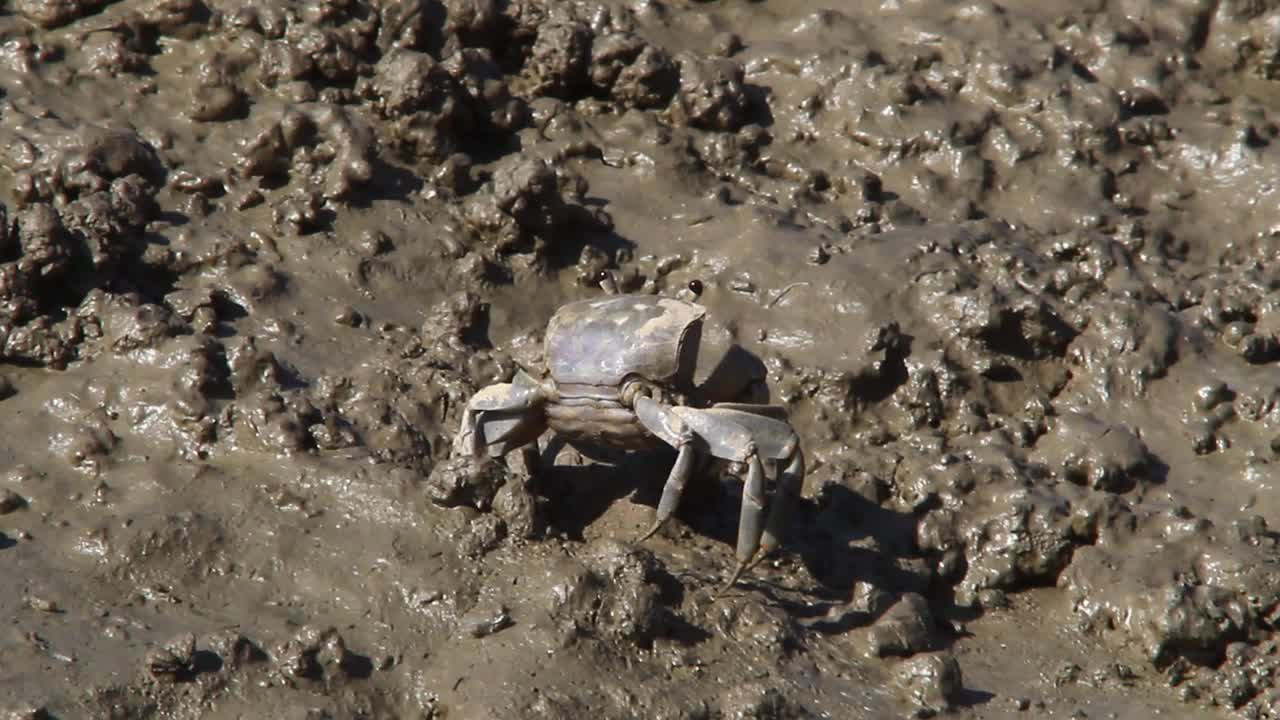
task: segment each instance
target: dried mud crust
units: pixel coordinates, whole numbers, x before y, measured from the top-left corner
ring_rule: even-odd
[[[295,713],[312,717],[755,717],[1054,714],[1277,717],[1277,455],[1280,451],[1280,217],[1269,199],[1280,180],[1275,2],[1021,7],[923,2],[844,12],[805,2],[718,3],[473,0],[242,2],[238,0],[20,1],[0,13],[0,396],[10,427],[0,447],[0,560],[15,582],[0,603],[14,630],[0,640],[0,710],[16,718]],[[598,464],[567,448],[555,470],[448,455],[461,407],[479,387],[541,368],[541,333],[557,304],[588,295],[603,268],[636,293],[703,287],[709,347],[736,341],[760,357],[803,440],[811,472],[784,551],[725,598],[710,597],[730,564],[741,479],[706,467],[669,530],[637,547],[671,458],[639,456]],[[1034,626],[1046,645],[1027,657],[1070,657],[1060,672],[984,674],[984,657],[1012,653],[981,631]]]

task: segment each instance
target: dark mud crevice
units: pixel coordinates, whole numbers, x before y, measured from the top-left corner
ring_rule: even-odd
[[[489,331],[491,318],[490,313],[490,305],[486,302],[478,302],[473,308],[469,321],[466,325],[460,328],[458,338],[466,346],[478,349],[488,349],[493,347]]]
[[[743,118],[745,125],[754,125],[767,129],[775,126],[775,120],[770,101],[772,90],[766,87],[749,83],[744,83],[743,88],[748,105],[748,109]]]
[[[380,158],[375,158],[372,163],[371,179],[349,194],[347,202],[353,207],[367,210],[382,202],[401,202],[408,201],[425,187],[426,181],[416,173],[399,165],[390,163]]]
[[[1024,362],[1030,362],[1054,358],[1061,358],[1078,333],[1059,318],[1046,314],[1031,321],[1017,313],[1007,312],[1002,314],[997,324],[982,331],[979,337],[993,352],[1011,357]],[[1035,330],[1038,341],[1032,339],[1029,326],[1033,321],[1036,326]]]
[[[851,396],[859,400],[864,406],[878,404],[893,396],[895,392],[909,381],[910,375],[906,360],[910,357],[914,337],[901,331],[896,325],[888,328],[869,349],[873,352],[880,351],[884,353],[884,359],[879,365],[877,374],[871,377],[861,376],[852,378],[849,388]]]
[[[982,371],[981,375],[986,379],[996,383],[1012,383],[1021,382],[1024,378],[1023,374],[1013,365],[996,362],[986,369]]]
[[[954,702],[957,708],[971,709],[980,709],[990,705],[998,697],[997,693],[985,690],[975,688],[965,687],[958,692],[954,700]]]

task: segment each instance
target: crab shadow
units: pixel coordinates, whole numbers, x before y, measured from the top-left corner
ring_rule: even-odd
[[[914,592],[927,593],[929,589],[920,576],[899,560],[919,556],[915,543],[917,516],[883,507],[843,484],[829,482],[795,514],[801,525],[793,535],[795,551],[810,575],[817,580],[824,595],[847,600],[859,581],[868,582],[891,593]]]
[[[889,576],[891,585],[912,586],[908,577],[893,577],[893,563],[884,556],[903,549],[914,535],[914,518],[880,508],[839,485],[816,500],[802,499],[792,511],[792,521],[783,553],[799,558],[819,584],[818,596],[835,601],[845,601],[858,579]],[[676,453],[664,448],[647,451],[618,451],[572,448],[554,435],[540,451],[539,467],[533,490],[547,500],[545,519],[552,531],[574,541],[584,541],[587,529],[599,521],[615,503],[626,500],[655,512]],[[682,527],[695,535],[735,548],[744,482],[719,461],[701,457],[688,483],[669,528]],[[870,535],[875,537],[872,543],[861,542]]]
[[[970,634],[963,627],[982,615],[981,609],[957,606],[952,584],[931,570],[935,559],[922,554],[916,544],[917,527],[922,514],[903,512],[885,507],[845,484],[830,481],[821,487],[813,498],[805,500],[794,515],[789,552],[817,582],[817,588],[799,594],[763,578],[754,582],[755,588],[809,631],[830,637],[843,636],[873,625],[907,593],[915,593],[927,599],[933,622],[924,652],[946,651]],[[962,687],[952,701],[957,708],[976,708],[989,704],[997,695],[979,687]],[[865,603],[855,601],[859,584],[869,585],[881,594],[882,600]]]
[[[613,504],[629,496],[655,508],[662,484],[674,462],[675,454],[664,449],[645,452],[617,452],[602,450],[569,449],[562,439],[553,437],[542,451],[534,488],[538,494],[554,501],[547,503],[545,520],[552,531],[575,541],[584,541],[586,529],[601,519]]]
[[[770,580],[768,571],[746,575],[741,582],[760,591],[800,619],[812,619],[815,631],[838,633],[874,621],[877,615],[844,614],[840,621],[818,621],[834,607],[848,606],[860,582],[896,598],[907,592],[926,596],[939,614],[951,617],[967,613],[953,605],[949,584],[937,578],[930,568],[932,563],[916,548],[917,515],[886,508],[841,483],[828,482],[811,498],[801,498],[792,509],[781,547],[773,557],[800,566],[816,582],[798,599]],[[676,453],[663,449],[646,452],[593,452],[577,465],[554,437],[544,450],[534,490],[551,501],[544,506],[549,528],[571,540],[583,541],[588,528],[600,520],[616,502],[627,500],[655,511]],[[730,553],[736,545],[744,480],[728,471],[722,462],[704,459],[695,469],[668,530],[681,526],[693,534],[723,545]]]
[[[828,483],[812,498],[802,498],[792,509],[778,558],[798,562],[817,583],[803,602],[784,599],[763,572],[747,576],[742,582],[758,588],[801,617],[824,614],[831,606],[848,604],[858,582],[866,582],[897,597],[909,591],[932,597],[945,588],[936,587],[915,546],[917,516],[882,507],[840,483]],[[675,460],[675,452],[664,449],[642,452],[578,451],[581,464],[575,464],[574,452],[564,452],[564,443],[553,437],[542,452],[534,491],[551,501],[544,505],[549,528],[571,540],[584,541],[586,530],[601,519],[614,504],[626,499],[655,512],[666,479]],[[732,550],[736,544],[744,481],[718,461],[704,459],[695,469],[668,529],[678,526]],[[832,625],[819,628],[836,633],[846,628]]]
[[[800,565],[816,583],[798,592],[791,583],[779,583],[769,570],[757,569],[740,579],[740,586],[783,611],[809,631],[826,636],[841,636],[872,625],[906,593],[918,593],[928,600],[934,620],[928,645],[930,652],[948,649],[965,636],[962,624],[976,619],[981,611],[955,606],[951,586],[928,569],[932,562],[916,548],[917,515],[884,507],[842,483],[827,483],[811,498],[804,498],[794,507],[784,543],[777,555],[783,567]],[[558,465],[541,465],[539,492],[556,500],[545,505],[549,527],[573,541],[584,541],[587,528],[602,518],[612,504],[628,499],[654,511],[675,457],[674,452],[660,450],[644,453],[593,454],[590,464],[566,464],[567,453]],[[718,462],[707,461],[695,470],[668,530],[681,526],[693,534],[723,545],[730,555],[735,545],[743,482],[725,471]],[[694,643],[711,637],[706,629],[673,613],[669,630]],[[959,707],[979,707],[996,697],[982,688],[963,688],[953,702]],[[882,600],[861,611],[853,601],[859,584],[865,583],[884,593]],[[666,601],[677,605],[686,588],[669,569],[661,588]],[[543,457],[557,451],[551,444]]]
[[[926,598],[938,623],[935,646],[943,647],[955,640],[954,622],[968,622],[980,616],[980,610],[956,606],[952,584],[931,570],[935,559],[922,554],[915,543],[919,515],[884,507],[846,485],[834,482],[825,484],[814,497],[805,499],[793,515],[792,527],[782,549],[783,558],[800,563],[817,584],[802,593],[785,590],[765,577],[748,580],[753,586],[812,630],[824,634],[842,634],[874,623],[886,610],[906,593],[916,593]],[[883,598],[861,611],[853,602],[861,584]]]
[[[567,235],[548,248],[545,256],[548,267],[555,270],[561,270],[575,266],[579,263],[586,248],[591,247],[605,255],[610,265],[616,265],[624,257],[634,254],[638,246],[635,242],[620,234],[611,228],[595,226],[590,209],[607,206],[607,201],[590,195],[582,200],[582,207],[566,210],[571,216],[567,223],[576,227],[578,231]]]

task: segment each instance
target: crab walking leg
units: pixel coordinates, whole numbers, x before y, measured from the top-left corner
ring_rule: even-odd
[[[732,575],[722,588],[722,592],[732,587],[750,565],[760,545],[764,522],[765,494],[766,481],[762,463],[753,443],[748,449],[748,467],[747,478],[743,488],[736,553],[737,565]]]
[[[636,400],[635,411],[641,422],[650,432],[677,448],[685,433],[692,432],[702,450],[714,457],[748,464],[748,473],[744,487],[737,548],[738,565],[725,588],[731,587],[749,566],[760,547],[765,528],[765,477],[763,459],[788,461],[788,466],[779,475],[778,501],[770,512],[768,541],[770,549],[777,546],[788,513],[786,507],[779,509],[776,504],[788,506],[803,480],[803,462],[798,437],[789,424],[778,418],[779,410],[771,406],[738,404],[701,409],[679,406],[668,406],[643,397]]]
[[[637,541],[642,542],[655,535],[674,513],[678,506],[688,479],[691,475],[696,457],[693,445],[693,435],[686,430],[679,444],[677,457],[665,484],[652,526]]]
[[[762,560],[778,547],[789,521],[792,508],[800,499],[805,473],[805,463],[803,454],[797,442],[786,466],[782,468],[780,461],[775,487],[775,491],[761,542],[761,551],[756,562]]]

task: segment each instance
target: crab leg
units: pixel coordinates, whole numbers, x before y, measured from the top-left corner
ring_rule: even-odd
[[[787,465],[778,472],[775,494],[761,541],[761,551],[757,562],[773,552],[779,545],[789,521],[792,508],[800,498],[804,479],[805,465],[803,453],[797,444]]]
[[[653,524],[643,535],[638,538],[638,542],[643,542],[655,534],[674,513],[678,506],[688,480],[692,473],[695,457],[692,434],[686,431],[679,444],[677,457],[664,486]]]
[[[721,592],[733,586],[752,562],[760,544],[764,521],[765,495],[765,474],[756,448],[753,443],[748,449],[748,469],[747,478],[743,488],[736,552],[737,564],[731,576],[722,588]]]
[[[766,553],[775,548],[782,534],[791,504],[799,494],[803,479],[804,466],[797,435],[788,423],[776,417],[776,408],[760,406],[758,412],[751,412],[748,405],[718,406],[706,409],[664,405],[643,396],[636,401],[635,412],[642,424],[656,436],[683,451],[690,432],[702,451],[717,458],[745,463],[749,471],[744,485],[736,552],[738,564],[726,588],[731,586],[752,563],[762,544]],[[764,460],[788,460],[788,465],[778,475],[778,487],[766,525]],[[684,480],[672,489],[670,478],[662,502],[668,502],[668,489],[672,495],[670,509],[673,513]]]

